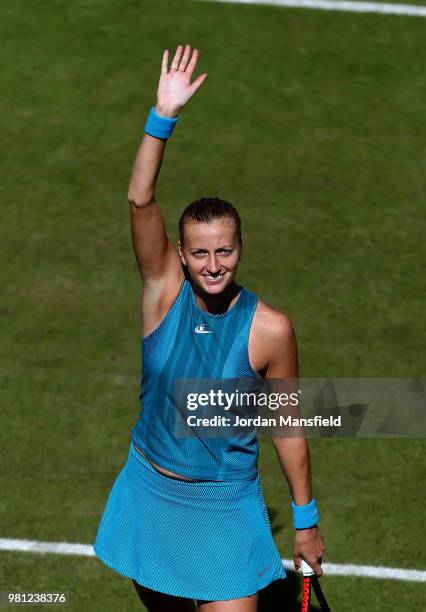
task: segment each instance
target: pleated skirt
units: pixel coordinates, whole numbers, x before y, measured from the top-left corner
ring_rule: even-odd
[[[275,580],[286,576],[280,555],[272,537],[270,524],[258,474],[253,480],[215,481],[186,481],[161,474],[136,450],[131,441],[127,461],[115,481],[109,494],[94,543],[94,552],[100,560],[115,571],[150,589],[171,595],[203,600],[230,600],[252,595]]]

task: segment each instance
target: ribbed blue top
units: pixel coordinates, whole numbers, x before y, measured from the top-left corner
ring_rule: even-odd
[[[162,467],[189,478],[211,480],[246,480],[256,476],[259,447],[254,427],[247,435],[230,437],[209,437],[201,430],[196,428],[186,437],[177,436],[175,429],[176,409],[175,382],[180,379],[261,379],[250,365],[248,353],[248,340],[251,324],[258,300],[254,293],[242,287],[235,303],[227,312],[217,315],[206,312],[199,307],[190,281],[185,278],[175,301],[158,327],[141,341],[142,357],[141,400],[141,412],[132,432],[132,441],[150,459]]]

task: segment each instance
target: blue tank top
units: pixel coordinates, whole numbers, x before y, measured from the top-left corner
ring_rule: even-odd
[[[223,314],[216,315],[206,312],[199,307],[190,281],[185,278],[175,301],[157,328],[141,340],[142,358],[142,370],[140,400],[141,411],[132,432],[132,441],[147,457],[160,466],[188,478],[207,480],[246,480],[256,477],[259,448],[255,429],[251,428],[247,434],[230,437],[208,437],[194,429],[191,436],[175,436],[176,405],[175,381],[179,379],[251,379],[262,380],[250,365],[248,353],[248,337],[258,298],[254,293],[242,287],[239,295],[233,306]]]

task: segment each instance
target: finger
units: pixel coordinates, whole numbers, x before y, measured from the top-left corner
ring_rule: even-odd
[[[323,575],[323,571],[321,567],[320,562],[316,561],[309,561],[308,563],[317,576],[321,576]]]
[[[301,556],[299,555],[294,555],[293,557],[295,569],[298,570],[300,569],[301,565]]]
[[[190,86],[191,91],[192,95],[199,89],[204,82],[208,75],[206,72],[198,77],[197,78]]]
[[[188,62],[190,54],[190,45],[185,45],[185,51],[179,66],[179,71],[185,72]]]
[[[168,61],[169,53],[167,49],[165,50],[164,51],[162,61],[161,74],[166,74],[168,71]]]
[[[188,65],[186,72],[187,72],[191,75],[195,68],[197,63],[198,57],[198,49],[194,49],[192,55],[191,59]]]
[[[177,70],[179,65],[179,62],[183,47],[181,46],[183,45],[178,45],[177,49],[176,50],[174,58],[171,65],[171,70]]]

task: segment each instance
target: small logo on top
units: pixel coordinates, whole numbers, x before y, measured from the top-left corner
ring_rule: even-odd
[[[199,334],[203,334],[214,333],[214,330],[212,330],[208,329],[208,324],[206,323],[201,323],[194,328],[195,333]]]

